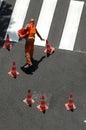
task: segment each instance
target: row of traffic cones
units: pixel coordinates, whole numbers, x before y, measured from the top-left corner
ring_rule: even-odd
[[[46,112],[47,109],[48,111],[48,106],[46,104],[45,100],[45,96],[43,95],[42,94],[41,99],[39,105],[37,105],[37,109],[44,113]],[[32,97],[31,91],[32,90],[28,89],[28,93],[26,97],[23,101],[24,103],[30,107],[32,107],[32,105],[35,101]]]
[[[69,110],[74,111],[72,110],[76,109],[76,107],[74,103],[73,96],[73,95],[74,94],[70,93],[68,101],[65,105],[66,109]],[[16,63],[17,62],[13,61],[13,64],[11,69],[8,73],[10,76],[16,78],[19,74],[19,73],[16,68]],[[34,100],[32,98],[31,91],[29,88],[27,98],[23,101],[27,104],[32,105],[33,102],[34,104]],[[45,100],[45,97],[43,96],[40,98],[42,99],[40,103],[41,104],[41,108],[40,105],[36,107],[39,109],[41,110],[39,111],[45,111],[45,108],[47,111],[48,107],[44,104],[46,104],[44,100]]]
[[[11,69],[8,73],[10,76],[16,78],[19,74],[19,73],[16,69],[16,63],[17,62],[13,61],[13,64]],[[7,34],[5,44],[4,42],[3,48],[4,48],[10,51],[10,50],[12,47],[12,45],[10,41],[9,34]]]
[[[45,97],[46,96],[42,95],[41,98],[39,105],[37,105],[37,109],[44,113],[47,112],[45,111],[49,109],[49,108],[46,104]],[[65,105],[66,109],[72,111],[73,113],[74,109],[76,109],[76,106],[75,106],[73,98],[73,94],[71,93],[70,93],[68,101]],[[31,91],[32,90],[28,89],[28,93],[26,97],[23,101],[24,103],[30,107],[32,107],[32,105],[35,101],[32,96]]]
[[[47,39],[46,42],[46,49],[44,51],[45,54],[46,52],[47,56],[51,54],[55,51],[55,47],[54,49],[49,43]],[[10,41],[9,34],[7,34],[5,42],[3,46],[3,48],[4,48],[10,51],[10,50],[12,47],[12,45]]]

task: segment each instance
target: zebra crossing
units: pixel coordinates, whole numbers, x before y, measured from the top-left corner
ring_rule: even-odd
[[[76,43],[76,41],[78,35],[77,34],[80,27],[80,23],[82,19],[82,15],[84,10],[83,8],[85,7],[85,2],[83,1],[68,0],[64,1],[60,0],[36,0],[38,1],[37,4],[35,0],[24,0],[26,1],[20,0],[11,0],[14,1],[14,7],[11,14],[9,24],[6,30],[6,32],[4,38],[5,38],[8,33],[10,36],[10,40],[16,42],[20,41],[19,40],[18,33],[17,35],[18,30],[24,26],[29,19],[33,17],[35,19],[36,17],[36,25],[38,30],[44,39],[46,39],[48,38],[54,46],[55,47],[59,49],[67,50],[71,50],[72,51],[76,50],[75,45],[77,43],[77,52],[78,50],[78,42]],[[35,45],[41,46],[45,46],[45,42],[41,41],[36,35]],[[81,50],[79,46],[79,51],[80,51],[84,51],[83,50],[81,46]],[[4,1],[0,0],[0,4]],[[60,16],[60,20],[59,22],[59,18]],[[61,7],[58,6],[60,5]],[[38,11],[39,8],[39,13]],[[61,31],[60,29],[61,27]],[[82,33],[81,35],[83,35]],[[53,39],[53,43],[52,41]],[[85,45],[81,45],[83,46]],[[33,5],[35,6],[32,6]],[[26,20],[27,18],[27,21]]]
[[[64,28],[60,44],[59,48],[61,49],[72,50],[73,50],[76,37],[79,25],[82,12],[84,4],[84,2],[72,1],[70,1],[69,9],[68,12]]]

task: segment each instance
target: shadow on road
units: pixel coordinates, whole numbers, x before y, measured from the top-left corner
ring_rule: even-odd
[[[10,18],[12,11],[12,5],[8,3],[7,3],[4,1],[3,1],[1,6],[0,9],[0,49],[3,45],[4,41],[4,39],[8,25],[9,24]]]
[[[33,72],[35,72],[38,68],[39,63],[42,62],[45,57],[44,55],[43,58],[42,56],[40,60],[37,60],[33,59],[32,63],[33,61],[33,65],[26,69],[26,67],[25,69],[23,65],[21,68],[21,70],[27,74],[33,74]]]

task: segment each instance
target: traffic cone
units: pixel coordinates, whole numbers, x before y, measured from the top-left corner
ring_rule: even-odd
[[[3,46],[3,48],[10,50],[12,48],[12,44],[10,43],[9,34],[7,34],[6,40]]]
[[[45,48],[44,53],[46,53],[48,55],[52,54],[55,50],[55,48],[53,48],[49,43],[47,39],[46,41],[46,50]]]
[[[16,63],[17,62],[13,61],[13,65],[11,69],[8,73],[10,76],[16,78],[19,74],[19,73],[16,69]]]
[[[72,110],[76,109],[76,107],[74,103],[74,100],[72,99],[73,97],[72,93],[70,93],[68,103],[65,104],[66,109],[69,110],[74,111]]]
[[[30,108],[34,102],[35,102],[32,98],[31,90],[29,89],[28,88],[28,93],[26,97],[23,101],[27,106],[28,104]]]
[[[38,108],[41,112],[45,113],[46,111],[47,109],[48,111],[48,106],[46,104],[44,95],[43,97],[42,95],[40,103],[37,107],[37,110]]]

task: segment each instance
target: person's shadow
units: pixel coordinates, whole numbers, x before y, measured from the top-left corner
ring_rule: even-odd
[[[21,68],[21,70],[27,74],[33,74],[33,72],[35,72],[38,68],[39,63],[43,61],[42,60],[46,57],[44,56],[39,59],[41,60],[37,60],[33,59],[32,61],[33,65],[28,68],[24,68],[25,65],[24,64]]]

